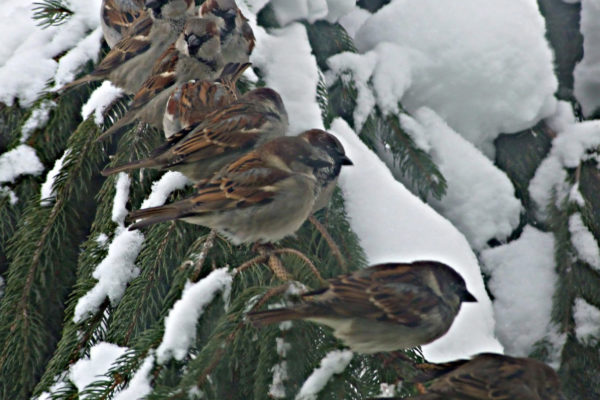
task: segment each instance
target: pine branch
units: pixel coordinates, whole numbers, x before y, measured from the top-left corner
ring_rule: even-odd
[[[57,26],[66,22],[73,13],[64,3],[62,0],[43,0],[45,1],[33,3],[33,19],[38,21],[38,25],[44,28],[51,26]]]

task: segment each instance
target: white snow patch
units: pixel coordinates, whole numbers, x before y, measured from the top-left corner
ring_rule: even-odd
[[[94,113],[94,121],[96,125],[101,126],[104,121],[104,116],[103,114],[107,107],[111,105],[114,101],[122,95],[123,89],[114,86],[110,81],[106,80],[93,92],[87,102],[82,107],[81,113],[83,120],[87,119],[90,114]]]
[[[319,367],[313,371],[303,384],[299,392],[295,398],[297,400],[316,400],[318,394],[325,386],[334,374],[339,374],[343,372],[350,362],[353,356],[352,352],[348,350],[335,350],[330,352],[322,359]]]
[[[45,126],[49,119],[50,111],[57,106],[56,102],[49,100],[45,100],[40,103],[38,107],[33,110],[32,111],[30,116],[21,127],[21,134],[20,143],[25,143],[29,138],[32,133],[37,129],[41,128]]]
[[[225,268],[221,268],[213,271],[205,278],[196,283],[187,282],[181,297],[174,305],[165,319],[165,331],[162,342],[157,349],[157,362],[161,364],[165,363],[173,357],[178,360],[182,360],[188,353],[190,347],[196,338],[196,325],[198,320],[203,313],[205,308],[214,298],[219,291],[225,292],[230,286],[232,282],[232,273]]]
[[[281,95],[289,117],[289,133],[295,134],[308,129],[323,127],[320,109],[316,100],[319,75],[315,57],[313,55],[304,26],[298,23],[294,23],[284,28],[275,30],[268,33],[261,26],[253,26],[256,42],[256,46],[250,58],[253,65],[262,71],[267,86],[275,90]]]
[[[354,38],[359,29],[360,29],[366,20],[371,16],[370,12],[362,8],[355,6],[349,13],[340,18],[339,22],[346,31],[351,38]]]
[[[374,153],[365,146],[344,120],[338,118],[333,121],[331,131],[342,143],[348,156],[354,163],[353,167],[343,168],[339,179],[352,229],[358,236],[370,264],[382,262],[408,262],[418,260],[437,260],[449,265],[462,275],[470,292],[474,294],[479,302],[463,304],[461,310],[448,333],[431,344],[423,346],[426,358],[436,363],[463,358],[482,352],[502,352],[502,347],[494,336],[494,321],[491,303],[486,293],[477,259],[465,238],[450,222],[439,215],[429,206],[412,194],[401,184],[395,180],[387,167]]]
[[[35,151],[32,147],[22,144],[0,155],[0,183],[9,182],[14,182],[16,178],[22,175],[32,175],[36,176],[42,173],[45,168],[37,156]]]
[[[573,106],[569,102],[562,100],[558,101],[556,109],[554,114],[547,118],[545,121],[550,128],[556,132],[561,132],[568,129],[568,128],[577,123],[577,119],[574,114]]]
[[[574,305],[573,314],[575,322],[575,332],[578,340],[582,343],[588,345],[594,345],[597,343],[600,336],[600,310],[596,307],[590,304],[583,299],[577,298]]]
[[[517,132],[531,126],[554,111],[556,104],[554,96],[558,83],[554,74],[552,52],[545,38],[545,24],[535,2],[528,0],[506,2],[502,0],[465,0],[458,2],[451,0],[396,0],[380,9],[367,20],[356,34],[355,43],[360,52],[366,53],[384,42],[391,42],[425,56],[421,60],[408,56],[411,66],[411,86],[399,99],[409,112],[425,106],[435,110],[454,129],[489,155],[493,155],[493,141],[499,133]],[[405,65],[398,68],[404,74]]]
[[[330,22],[335,22],[341,17],[351,11],[355,7],[356,0],[271,0],[271,6],[280,25],[286,25],[291,22],[297,20],[306,20],[311,23],[321,19],[326,19]]]
[[[74,80],[78,72],[87,61],[92,60],[95,64],[98,60],[103,36],[102,28],[98,27],[89,34],[59,60],[58,66],[54,78],[54,89],[59,89],[66,84]]]
[[[429,152],[448,184],[447,192],[441,201],[434,198],[429,198],[429,203],[456,226],[465,236],[475,250],[482,250],[489,240],[495,238],[499,240],[505,240],[519,224],[521,204],[514,194],[514,187],[504,172],[499,169],[475,147],[451,128],[431,109],[421,108],[415,112],[414,117],[421,127],[423,136],[432,147]],[[406,115],[401,121],[411,120]],[[416,127],[412,124],[412,131]]]
[[[114,344],[106,342],[101,342],[90,348],[90,356],[79,360],[69,368],[69,378],[81,393],[89,384],[106,377],[104,376],[108,371],[111,366],[118,358],[124,354],[127,348],[118,346]],[[79,398],[83,399],[89,396],[80,395]]]
[[[39,396],[32,398],[35,400],[52,400],[52,395],[56,394],[59,391],[67,386],[65,379],[68,373],[64,372],[59,375],[55,377],[55,382],[50,387],[48,392],[42,392]]]
[[[126,207],[129,197],[129,193],[131,182],[128,174],[121,172],[117,175],[117,180],[115,184],[116,189],[113,204],[112,212],[111,216],[111,220],[116,223],[123,228],[125,218],[129,211]]]
[[[144,360],[141,366],[135,373],[128,385],[127,388],[117,393],[113,398],[113,400],[123,400],[142,399],[152,391],[152,387],[150,383],[150,375],[154,362],[154,355],[150,353]]]
[[[377,397],[385,398],[389,398],[394,397],[396,388],[396,384],[381,383],[380,386],[380,393]]]
[[[600,40],[600,1],[596,0],[583,0],[581,6],[580,31],[583,37],[583,58],[575,67],[573,72],[574,80],[574,92],[575,96],[582,107],[583,115],[589,116],[600,107],[600,50],[597,45]]]
[[[272,383],[270,384],[268,394],[270,398],[276,398],[280,399],[286,397],[285,386],[285,381],[287,381],[289,377],[288,376],[287,361],[283,360],[272,367],[271,370],[273,373]]]
[[[600,250],[595,238],[584,223],[580,213],[575,213],[569,217],[569,229],[571,236],[571,241],[581,259],[597,270],[600,270]]]
[[[107,245],[106,244],[108,240],[108,236],[106,234],[102,233],[100,233],[96,238],[96,242],[101,246]]]
[[[90,291],[80,298],[76,306],[73,319],[77,324],[94,313],[102,303],[107,296],[113,305],[118,303],[123,295],[128,283],[139,275],[139,269],[135,265],[135,261],[140,251],[145,237],[139,230],[129,231],[122,224],[120,207],[124,205],[122,198],[126,196],[120,192],[127,188],[124,180],[118,179],[117,184],[117,193],[114,200],[121,206],[113,207],[113,215],[119,224],[115,232],[115,236],[108,249],[108,253],[93,272],[93,277],[99,281]],[[145,208],[162,205],[172,191],[182,188],[190,182],[185,176],[177,172],[168,171],[159,180],[153,183],[151,194],[142,204],[141,208]]]
[[[67,149],[60,158],[56,160],[54,167],[48,172],[46,180],[41,186],[40,203],[41,206],[49,206],[56,195],[54,188],[54,184],[56,177],[60,172],[62,168],[65,158],[70,154],[71,150]]]
[[[0,186],[0,197],[8,197],[9,199],[9,204],[14,205],[19,201],[18,197],[13,190],[8,187]]]
[[[544,233],[528,225],[524,229],[520,238],[502,246],[482,251],[481,258],[486,270],[491,276],[488,286],[495,298],[493,303],[496,319],[496,332],[507,354],[514,356],[528,356],[532,350],[535,343],[546,336],[551,320],[552,299],[557,279],[554,257],[554,238],[552,233]]]

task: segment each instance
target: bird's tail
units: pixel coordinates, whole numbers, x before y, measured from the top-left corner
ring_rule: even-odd
[[[156,162],[152,159],[143,159],[134,161],[121,165],[105,169],[100,173],[104,176],[108,176],[120,172],[128,171],[133,169],[157,167]]]
[[[262,327],[270,324],[277,323],[289,320],[294,320],[301,319],[305,316],[303,314],[293,309],[285,308],[281,308],[279,309],[275,309],[263,311],[251,312],[247,314],[248,317],[252,323],[256,327]]]
[[[99,79],[96,78],[92,75],[88,74],[67,84],[63,85],[60,89],[57,90],[57,93],[61,95],[67,91],[80,86],[86,83],[90,83]]]
[[[114,134],[121,133],[126,130],[126,128],[135,121],[135,113],[127,112],[118,120],[107,130],[100,135],[96,140],[99,141],[103,140],[109,137]]]
[[[129,226],[128,230],[136,230],[152,224],[168,221],[176,219],[180,216],[180,210],[172,205],[166,205],[133,211],[128,215],[127,220],[132,221],[142,219]]]

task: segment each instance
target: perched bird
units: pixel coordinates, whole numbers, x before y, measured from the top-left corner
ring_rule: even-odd
[[[537,360],[528,358],[518,358],[489,353],[483,353],[475,356],[470,360],[461,360],[444,364],[433,364],[437,377],[427,389],[426,393],[408,398],[416,400],[567,400],[560,390],[559,377],[551,367]]]
[[[204,121],[190,131],[184,130],[172,136],[162,145],[153,151],[150,157],[112,168],[106,169],[101,173],[106,175],[137,168],[151,168],[180,171],[195,183],[211,178],[213,174],[227,164],[235,160],[245,153],[270,139],[284,134],[288,126],[288,118],[281,98],[274,90],[267,88],[260,88],[249,92],[233,103],[207,115]]]
[[[330,286],[301,295],[303,301],[297,305],[285,308],[249,313],[250,320],[256,327],[288,320],[303,319],[326,325],[334,329],[333,335],[343,341],[354,351],[365,354],[387,351],[395,351],[429,343],[445,334],[449,329],[459,311],[462,302],[476,302],[475,298],[467,289],[463,278],[449,266],[435,261],[418,261],[411,263],[393,263],[379,264],[328,280]]]
[[[149,16],[144,9],[144,0],[103,0],[101,7],[101,25],[103,32],[104,38],[111,49],[121,40],[129,34],[129,30],[133,27],[139,18],[145,18]]]
[[[206,0],[199,9],[199,16],[206,18],[211,18],[218,22],[221,34],[222,53],[225,63],[243,63],[248,62],[249,55],[251,54],[255,44],[255,38],[247,19],[241,12],[236,5],[235,0]]]
[[[128,228],[137,229],[154,223],[176,219],[213,228],[225,236],[235,244],[246,243],[264,243],[277,241],[296,232],[311,213],[315,199],[320,189],[314,173],[320,168],[329,168],[337,155],[327,153],[310,145],[306,141],[296,137],[278,137],[267,142],[223,168],[209,181],[203,184],[197,185],[197,191],[192,197],[167,205],[135,211],[129,214],[129,220],[140,220]]]
[[[336,137],[330,134],[325,135],[321,129],[312,129],[301,133],[299,137],[307,141],[312,145],[318,148],[326,149],[325,151],[330,154],[334,154],[336,163],[327,168],[322,168],[314,172],[318,182],[321,187],[321,190],[313,208],[313,213],[327,206],[335,189],[339,174],[343,165],[352,165],[352,163],[346,156],[342,145]]]
[[[237,80],[250,65],[250,63],[230,63],[224,66],[218,81],[200,80],[192,80],[176,86],[167,101],[162,123],[164,134],[167,139],[174,134],[180,131],[203,121],[207,114],[213,111],[224,107],[237,100],[240,95],[236,87]]]
[[[218,77],[224,66],[220,53],[220,42],[218,29],[214,21],[198,18],[188,20],[183,31],[173,45],[155,63],[152,76],[145,81],[140,89],[135,95],[127,112],[98,138],[101,139],[121,131],[136,120],[140,120],[158,128],[162,127],[164,111],[167,101],[175,86],[194,78],[212,80]]]
[[[139,18],[126,37],[117,43],[91,73],[64,86],[60,90],[61,92],[88,82],[97,81],[107,79],[117,86],[129,93],[136,93],[149,76],[155,62],[176,39],[183,29],[186,20],[195,14],[195,5],[194,0],[145,0],[145,7],[149,15],[145,18]]]

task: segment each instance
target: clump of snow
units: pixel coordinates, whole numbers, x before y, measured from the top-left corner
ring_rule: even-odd
[[[128,385],[127,388],[117,393],[113,398],[113,400],[121,400],[142,399],[152,391],[152,387],[150,383],[150,375],[154,362],[154,355],[150,353],[144,360],[141,367],[137,370]]]
[[[403,185],[396,181],[387,167],[374,153],[365,146],[344,120],[338,118],[332,122],[331,131],[342,143],[348,156],[354,163],[353,167],[343,168],[339,179],[352,229],[357,234],[370,264],[385,262],[408,262],[418,260],[437,260],[449,265],[462,275],[470,292],[474,294],[479,302],[463,304],[461,310],[448,333],[431,344],[422,347],[427,359],[434,362],[441,362],[463,358],[482,352],[502,352],[502,347],[494,336],[494,322],[492,306],[485,289],[477,259],[465,238],[452,224],[407,190]]]
[[[181,297],[174,305],[165,319],[165,331],[162,342],[157,349],[157,359],[158,363],[163,364],[173,357],[178,360],[182,360],[188,353],[190,347],[196,338],[196,325],[205,308],[214,298],[218,292],[227,290],[230,286],[232,282],[232,273],[226,268],[222,268],[213,271],[205,278],[196,283],[187,282]]]
[[[16,178],[22,175],[32,175],[36,176],[42,173],[45,168],[37,156],[35,151],[32,147],[22,144],[0,155],[0,183],[9,182],[14,182]]]
[[[69,378],[78,389],[79,392],[83,391],[88,385],[102,378],[108,371],[111,366],[118,358],[124,354],[127,348],[118,346],[114,344],[106,342],[100,342],[91,348],[89,357],[80,359],[69,368]],[[88,397],[80,395],[81,399]]]
[[[40,103],[38,107],[33,110],[32,111],[30,116],[21,127],[21,134],[20,143],[25,143],[29,138],[32,133],[37,129],[41,128],[45,126],[49,119],[50,113],[51,110],[57,106],[56,102],[49,100],[45,100]]]
[[[571,194],[571,185],[566,181],[567,175],[566,168],[577,168],[581,162],[591,158],[595,154],[588,154],[587,150],[597,148],[600,144],[600,121],[594,120],[570,125],[553,140],[551,150],[547,157],[542,161],[529,185],[529,192],[537,207],[538,217],[547,218],[547,208],[555,192],[558,205]]]
[[[596,307],[590,304],[583,299],[577,298],[574,305],[573,313],[575,324],[575,331],[577,338],[581,343],[592,346],[596,344],[600,335],[600,310]]]
[[[270,384],[268,394],[270,398],[275,398],[280,399],[286,397],[285,386],[285,382],[289,379],[288,374],[287,361],[283,360],[272,367],[271,370],[273,373],[272,383]]]
[[[18,201],[19,200],[17,195],[16,195],[14,191],[7,187],[1,186],[0,187],[0,197],[7,197],[9,198],[9,202],[11,205],[15,205]]]
[[[318,393],[322,390],[333,375],[342,373],[348,365],[353,357],[353,353],[348,350],[335,350],[328,353],[321,361],[320,366],[313,371],[303,384],[299,392],[295,398],[297,400],[316,400]]]
[[[67,373],[64,372],[55,377],[54,382],[50,387],[47,392],[42,392],[39,396],[32,398],[35,400],[52,400],[52,395],[56,394],[59,391],[67,386],[66,380]]]
[[[129,188],[125,180],[121,178],[117,180],[116,187],[115,201],[118,205],[113,205],[113,220],[119,224],[115,232],[115,236],[108,248],[108,253],[93,272],[93,277],[99,281],[90,291],[80,298],[75,308],[74,320],[77,324],[94,313],[102,303],[107,296],[113,305],[120,301],[129,282],[139,275],[139,268],[135,266],[135,261],[140,251],[145,237],[139,230],[129,231],[123,225],[124,212],[121,208],[125,207],[127,195],[123,192]],[[151,193],[142,204],[141,208],[145,208],[162,205],[172,191],[182,188],[190,182],[185,176],[177,172],[168,171],[158,181],[153,183]]]
[[[54,80],[55,88],[58,89],[64,85],[74,80],[77,74],[81,68],[87,61],[91,60],[95,63],[97,63],[103,36],[103,32],[101,26],[94,30],[82,40],[73,48],[62,57],[59,61]]]
[[[46,180],[41,186],[40,203],[41,206],[49,206],[55,198],[56,194],[53,186],[57,175],[58,175],[62,168],[64,161],[71,151],[70,149],[67,149],[60,158],[56,160],[54,167],[48,172]]]
[[[595,238],[584,223],[580,213],[574,213],[569,219],[569,229],[571,236],[571,241],[578,254],[581,259],[597,270],[600,270],[600,250]]]
[[[131,182],[128,174],[121,172],[117,175],[117,180],[115,184],[116,189],[113,204],[112,212],[111,216],[111,220],[116,223],[120,226],[124,226],[125,217],[126,217],[129,211],[126,207],[129,197],[129,193]]]
[[[600,49],[598,49],[597,44],[600,40],[600,3],[596,0],[584,0],[581,5],[581,11],[580,30],[583,37],[583,58],[575,67],[573,72],[574,80],[574,92],[575,96],[582,107],[583,115],[588,116],[600,107],[600,79],[599,75],[600,67]]]
[[[547,118],[545,122],[548,126],[556,132],[561,132],[568,129],[572,125],[573,125],[577,122],[572,105],[568,102],[563,100],[557,101],[557,106],[554,114]]]
[[[411,112],[423,106],[433,109],[454,129],[489,155],[493,154],[493,141],[499,133],[511,133],[530,127],[553,112],[556,106],[554,95],[558,84],[554,74],[552,52],[545,38],[545,24],[535,2],[524,0],[508,2],[501,0],[463,0],[458,4],[452,0],[422,0],[418,1],[396,0],[380,9],[364,23],[354,39],[360,53],[366,53],[387,41],[399,45],[397,51],[405,52],[411,68],[411,85],[398,100]],[[398,66],[401,74],[405,74],[405,64]],[[388,57],[400,57],[397,52]]]
[[[82,107],[81,113],[83,120],[87,119],[90,114],[94,113],[94,123],[99,126],[103,124],[104,120],[104,116],[103,114],[107,107],[111,105],[114,101],[122,95],[123,91],[122,89],[115,86],[108,80],[103,82],[101,86],[94,90],[87,102]]]
[[[495,298],[493,303],[496,319],[496,332],[507,353],[514,356],[527,356],[531,351],[535,343],[546,336],[551,320],[552,299],[557,279],[554,257],[554,238],[552,233],[544,233],[528,225],[524,229],[520,238],[504,245],[483,251],[481,257],[487,273],[491,275],[488,286]]]
[[[367,19],[371,16],[370,12],[362,8],[356,6],[348,13],[339,19],[339,23],[346,31],[350,37],[354,38],[355,35],[362,26]]]
[[[380,386],[380,393],[377,397],[385,398],[389,398],[394,397],[396,388],[396,384],[381,383]]]
[[[281,95],[287,111],[290,125],[289,132],[295,134],[308,129],[323,127],[320,109],[316,101],[319,76],[316,60],[312,53],[305,27],[298,23],[294,23],[284,28],[267,32],[261,27],[253,26],[256,42],[256,46],[250,58],[254,66],[260,69],[263,74],[267,86],[273,88]]]
[[[456,226],[466,237],[474,249],[479,250],[483,249],[489,240],[495,238],[501,240],[506,239],[519,224],[521,204],[514,194],[514,187],[504,172],[499,169],[469,142],[453,130],[431,109],[421,108],[415,112],[414,119],[403,115],[402,122],[410,121],[409,130],[419,132],[416,136],[424,136],[431,148],[429,152],[448,184],[447,192],[441,201],[434,198],[429,199],[429,203]]]
[[[3,36],[3,45],[0,51],[0,101],[12,106],[15,99],[19,99],[20,106],[29,107],[46,87],[48,81],[54,78],[58,65],[54,58],[78,45],[83,52],[81,41],[92,31],[98,28],[100,24],[100,8],[101,0],[69,0],[68,7],[74,12],[64,24],[45,28],[38,26],[36,21],[31,18],[34,0],[5,0],[2,5],[3,11],[0,15],[0,26],[11,34]],[[100,37],[96,35],[98,43],[84,42],[92,48],[98,49]],[[87,53],[94,53],[91,49]]]
[[[101,246],[107,245],[106,244],[108,240],[108,236],[106,234],[102,233],[100,233],[96,238],[96,242]]]
[[[335,22],[341,17],[351,11],[355,7],[356,0],[296,0],[292,1],[288,0],[271,0],[271,4],[276,17],[280,25],[286,25],[292,21],[304,19],[311,23],[321,19],[326,19],[330,22]]]

